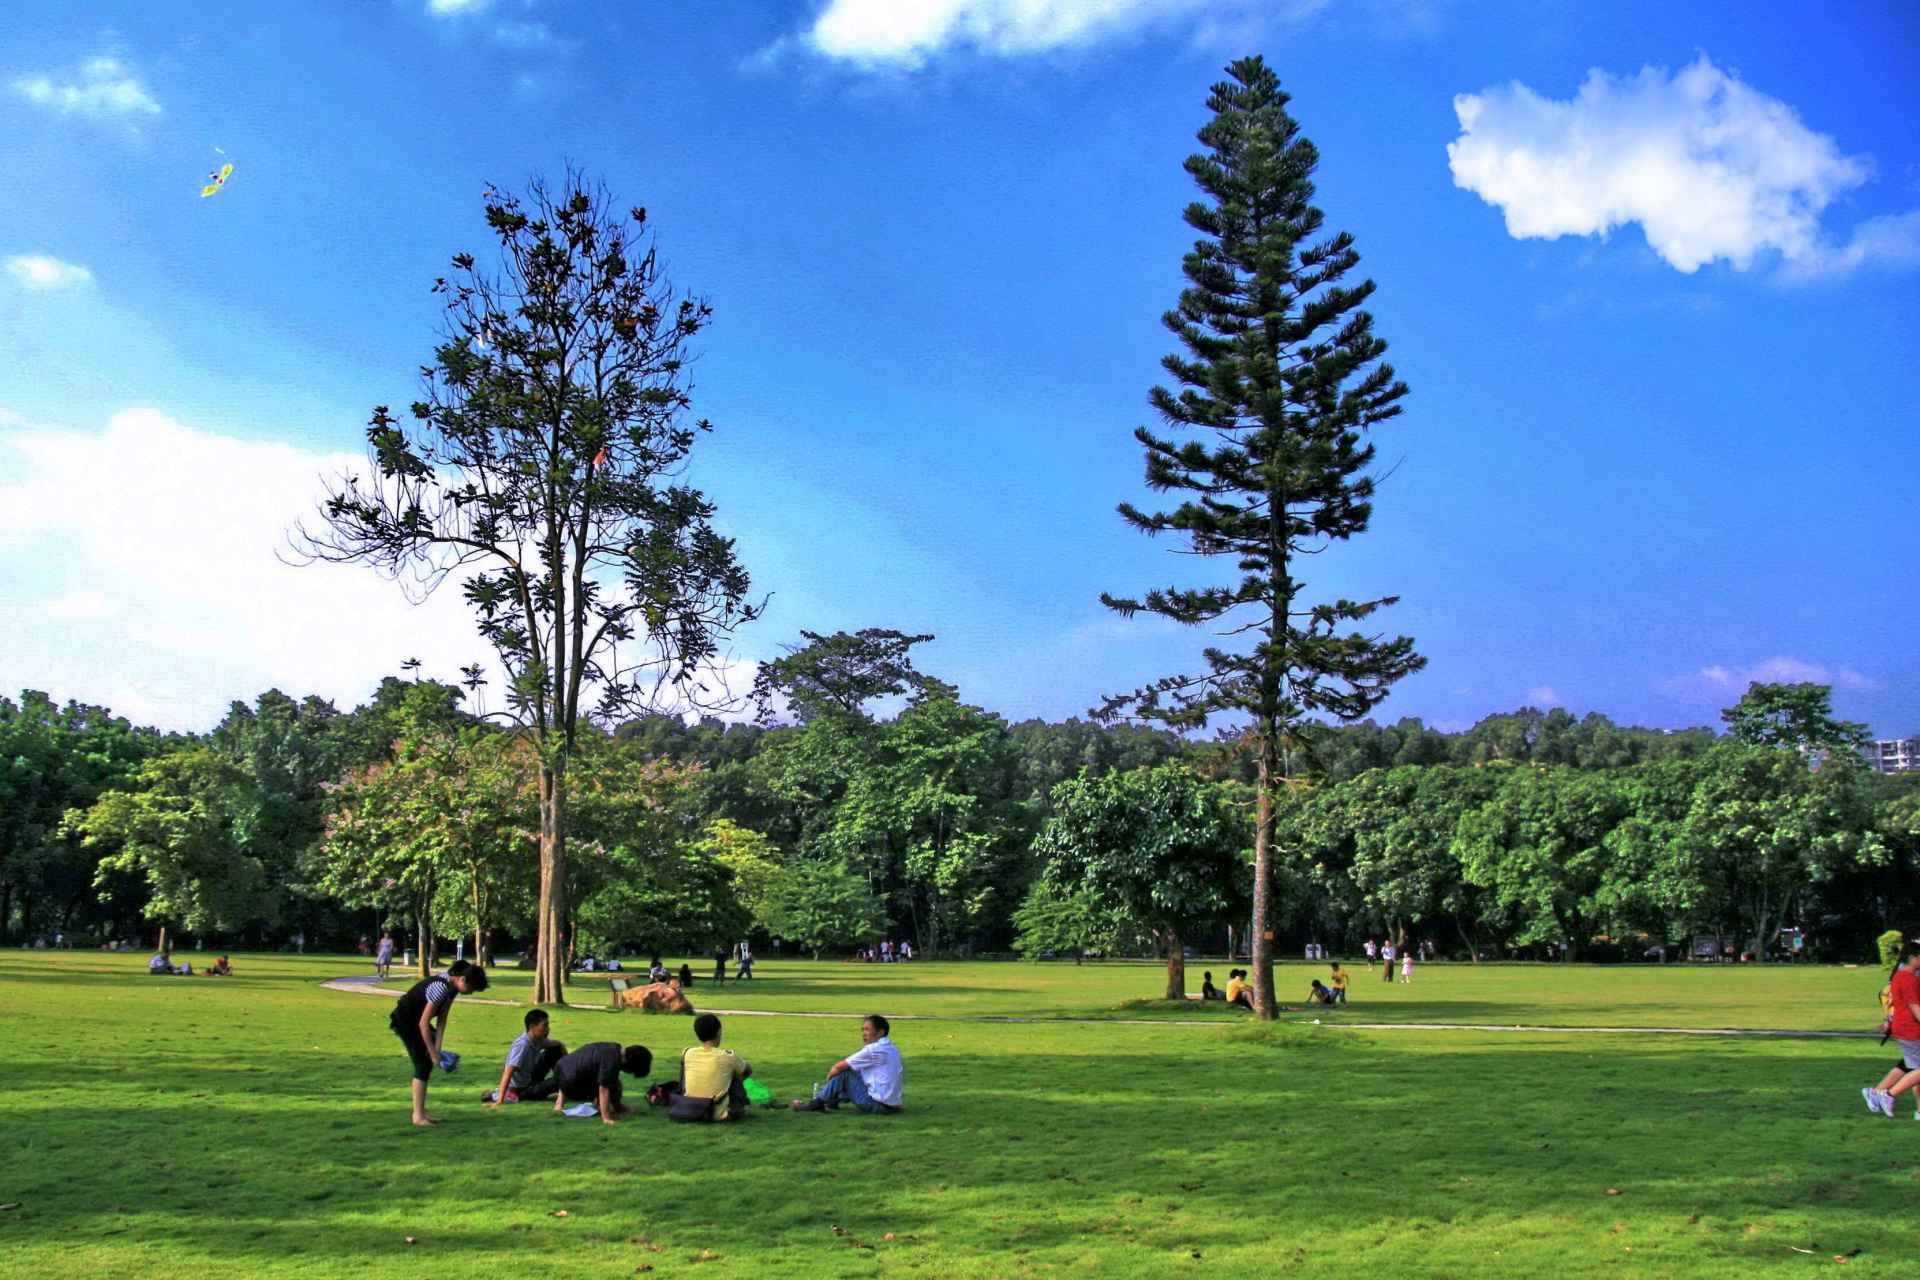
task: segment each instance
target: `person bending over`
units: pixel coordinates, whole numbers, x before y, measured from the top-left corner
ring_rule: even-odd
[[[232,976],[233,972],[228,956],[224,955],[219,956],[212,966],[206,971],[209,976]]]
[[[699,1043],[682,1054],[679,1080],[682,1097],[712,1099],[712,1118],[716,1123],[743,1118],[750,1114],[750,1105],[741,1082],[753,1073],[748,1061],[720,1045],[723,1033],[721,1020],[713,1013],[702,1013],[694,1019],[693,1032]]]
[[[420,980],[399,998],[390,1016],[390,1026],[406,1047],[412,1066],[412,1123],[418,1127],[439,1123],[426,1112],[427,1084],[443,1050],[448,1016],[456,995],[482,992],[489,986],[486,972],[480,967],[459,959],[443,974]]]
[[[1313,978],[1311,982],[1309,994],[1307,998],[1307,1003],[1327,1006],[1331,1006],[1336,1003],[1334,991],[1322,983],[1318,978]]]
[[[865,1114],[892,1114],[901,1110],[904,1103],[904,1066],[900,1053],[889,1038],[890,1026],[884,1015],[870,1014],[861,1023],[862,1048],[832,1066],[825,1086],[811,1099],[794,1099],[790,1104],[793,1111],[823,1111],[848,1102]]]
[[[552,1076],[531,1085],[521,1095],[524,1100],[539,1100],[551,1094],[554,1099],[554,1111],[557,1115],[569,1103],[594,1102],[604,1124],[615,1125],[615,1115],[628,1111],[623,1101],[622,1072],[642,1079],[650,1073],[653,1056],[643,1045],[629,1045],[624,1048],[615,1042],[595,1042],[562,1056],[554,1066]]]
[[[524,1019],[524,1031],[511,1043],[498,1086],[482,1095],[482,1101],[492,1106],[519,1101],[531,1087],[546,1079],[567,1051],[564,1044],[550,1039],[550,1018],[544,1010],[536,1008],[528,1011]]]

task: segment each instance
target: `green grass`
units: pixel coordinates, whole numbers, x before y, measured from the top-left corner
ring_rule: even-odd
[[[1857,1096],[1890,1056],[1871,1042],[1347,1030],[1332,1025],[1144,1026],[1059,1020],[1106,1015],[1159,985],[1150,966],[763,964],[763,977],[701,1004],[848,1013],[849,1019],[731,1018],[727,1038],[779,1093],[801,1092],[853,1046],[859,1012],[1047,1016],[1037,1024],[909,1020],[894,1029],[909,1067],[908,1112],[897,1117],[763,1115],[745,1126],[684,1129],[644,1110],[613,1129],[527,1107],[484,1111],[475,1100],[520,1021],[519,1008],[461,1002],[448,1043],[467,1057],[459,1074],[434,1080],[435,1130],[406,1125],[406,1059],[385,1025],[388,999],[326,991],[319,979],[362,969],[360,960],[240,956],[233,981],[145,978],[144,957],[0,952],[0,1026],[10,1087],[0,1095],[0,1204],[0,1275],[177,1277],[394,1275],[695,1276],[1799,1275],[1852,1251],[1850,1274],[1907,1275],[1916,1250],[1910,1209],[1920,1185],[1920,1123],[1868,1117]],[[1411,988],[1358,979],[1346,1019],[1861,1028],[1873,1022],[1878,975],[1865,969],[1685,970],[1425,966]],[[640,1039],[668,1062],[689,1039],[688,1019],[560,1010],[555,1031],[563,1040]],[[524,996],[524,975],[502,970],[491,996]]]

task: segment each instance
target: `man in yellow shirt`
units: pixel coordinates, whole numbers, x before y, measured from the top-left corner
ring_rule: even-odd
[[[1334,1003],[1345,1004],[1347,1000],[1348,974],[1342,970],[1339,962],[1331,962],[1331,977],[1328,985],[1334,994]]]
[[[749,1103],[741,1083],[751,1072],[750,1064],[731,1050],[721,1048],[722,1021],[713,1013],[702,1013],[694,1020],[693,1031],[700,1044],[685,1051],[681,1060],[680,1085],[683,1096],[714,1099],[713,1119],[716,1123],[749,1115]]]

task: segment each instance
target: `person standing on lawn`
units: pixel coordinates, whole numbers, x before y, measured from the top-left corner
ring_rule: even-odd
[[[790,1104],[792,1110],[817,1112],[838,1108],[842,1102],[850,1103],[864,1114],[895,1114],[904,1105],[904,1066],[899,1052],[889,1038],[890,1027],[886,1018],[876,1013],[866,1016],[861,1025],[862,1048],[832,1066],[825,1086],[811,1099],[794,1099]]]
[[[727,950],[723,947],[718,947],[714,953],[715,965],[715,980],[717,985],[724,985],[728,958]]]
[[[1920,1085],[1920,944],[1910,940],[1904,942],[1887,991],[1892,1005],[1886,1029],[1898,1048],[1898,1059],[1876,1087],[1862,1089],[1869,1110],[1891,1118],[1894,1114],[1894,1098]],[[1920,1120],[1920,1095],[1916,1095],[1916,1120]]]
[[[456,995],[482,992],[489,986],[485,970],[464,960],[455,962],[446,973],[418,981],[399,998],[390,1016],[390,1026],[406,1047],[412,1066],[412,1124],[423,1127],[439,1122],[426,1112],[427,1086],[435,1066],[441,1061],[449,1012]]]
[[[379,978],[385,980],[389,975],[389,969],[394,943],[390,932],[383,931],[375,952],[375,969]]]

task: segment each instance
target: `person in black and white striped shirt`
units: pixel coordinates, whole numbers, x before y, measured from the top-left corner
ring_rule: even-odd
[[[389,1024],[406,1047],[412,1066],[412,1123],[418,1127],[439,1123],[425,1111],[427,1083],[443,1049],[448,1015],[456,995],[483,992],[488,986],[487,974],[481,967],[459,959],[445,973],[419,981],[397,1000]]]

